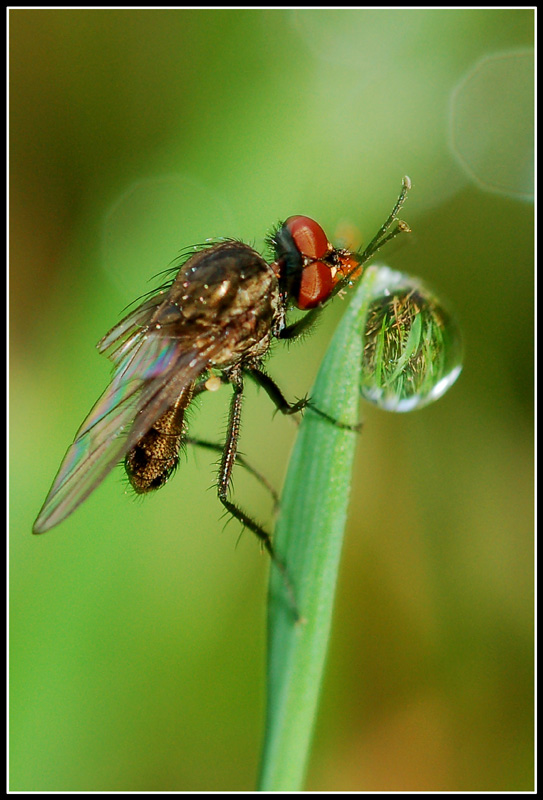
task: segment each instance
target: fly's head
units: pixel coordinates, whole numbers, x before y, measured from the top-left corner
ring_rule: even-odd
[[[358,278],[365,264],[382,246],[400,233],[409,232],[409,226],[396,217],[412,184],[407,176],[402,182],[402,190],[391,213],[367,247],[360,253],[334,247],[321,226],[309,217],[300,215],[292,216],[277,227],[268,240],[276,258],[272,266],[277,276],[282,297],[286,303],[291,303],[301,310],[309,310],[323,305],[344,285]]]
[[[290,217],[276,229],[269,239],[275,255],[274,269],[277,274],[282,295],[301,310],[308,310],[325,303],[334,293],[339,284],[350,276],[354,277],[359,267],[359,260],[356,254],[333,246],[322,228],[317,222],[306,216],[297,215]]]

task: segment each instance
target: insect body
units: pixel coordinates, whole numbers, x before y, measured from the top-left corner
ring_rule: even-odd
[[[384,243],[409,227],[395,218],[411,185],[406,177],[399,199],[384,225],[362,253],[333,248],[322,228],[311,218],[300,216],[290,217],[268,237],[274,258],[269,263],[255,249],[239,241],[227,240],[198,249],[185,262],[172,282],[146,299],[98,342],[98,350],[107,355],[114,365],[113,380],[82,425],[66,455],[32,531],[40,534],[66,519],[94,490],[121,459],[135,492],[143,494],[163,486],[176,467],[183,438],[187,438],[185,412],[193,398],[226,382],[233,387],[227,435],[222,454],[218,480],[218,497],[227,510],[259,537],[270,554],[278,562],[268,533],[228,498],[228,488],[236,456],[245,376],[260,384],[283,414],[293,414],[312,404],[306,399],[290,405],[262,365],[274,339],[294,339],[310,326],[326,302],[358,274],[365,263]],[[291,305],[308,312],[297,321],[287,325],[287,312]],[[330,420],[325,411],[313,409]]]

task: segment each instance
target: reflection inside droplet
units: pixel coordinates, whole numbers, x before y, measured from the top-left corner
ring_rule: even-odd
[[[365,328],[361,386],[361,394],[367,400],[385,410],[404,412],[425,406],[442,396],[456,380],[462,369],[462,345],[460,331],[456,320],[432,292],[420,280],[384,267],[374,267],[367,271],[365,278],[371,295]]]

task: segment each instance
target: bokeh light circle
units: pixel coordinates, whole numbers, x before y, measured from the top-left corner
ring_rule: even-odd
[[[520,199],[532,200],[534,195],[534,55],[532,50],[491,55],[479,61],[455,88],[451,98],[450,129],[450,146],[456,158],[470,178],[485,190],[503,194]]]
[[[128,186],[113,202],[106,213],[102,227],[102,266],[108,277],[123,294],[133,294],[136,288],[144,289],[150,278],[171,265],[172,260],[187,247],[202,243],[206,240],[235,234],[235,215],[223,196],[189,174],[167,174],[137,180]]]

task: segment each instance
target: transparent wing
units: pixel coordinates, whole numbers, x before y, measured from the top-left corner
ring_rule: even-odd
[[[126,339],[135,332],[140,332],[142,327],[146,325],[152,315],[164,300],[167,295],[167,290],[162,290],[146,300],[126,316],[116,325],[98,342],[97,347],[100,353],[105,353],[115,344]],[[108,357],[112,358],[111,353]]]
[[[203,346],[187,348],[187,339],[182,337],[168,337],[163,330],[149,332],[146,327],[128,337],[115,353],[116,370],[110,385],[86,418],[67,452],[48,496],[34,526],[34,533],[42,533],[60,522],[75,510],[103,480],[114,467],[134,446],[160,416],[171,407],[184,387],[188,386],[201,374],[222,344],[215,332]],[[131,329],[119,324],[121,339]]]

